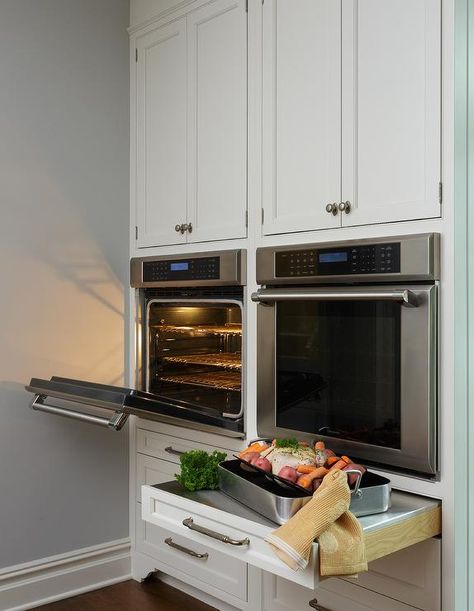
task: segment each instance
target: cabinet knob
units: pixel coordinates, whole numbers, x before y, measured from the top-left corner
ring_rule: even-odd
[[[186,225],[186,230],[190,233],[192,233],[193,229],[192,223],[191,222]]]
[[[331,203],[326,205],[326,211],[331,214],[331,213],[335,216],[337,215],[338,211],[338,205],[335,203]]]
[[[331,611],[328,609],[318,604],[318,600],[316,598],[309,601],[309,606],[317,611]]]
[[[347,202],[340,202],[338,205],[338,207],[339,211],[344,212],[347,214],[349,214],[351,210],[351,205],[349,201],[345,201]]]
[[[183,229],[183,225],[182,224],[180,225],[181,224],[176,224],[175,227],[175,231],[178,232],[184,233]]]

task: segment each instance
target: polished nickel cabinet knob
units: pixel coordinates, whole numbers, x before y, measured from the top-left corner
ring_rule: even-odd
[[[347,202],[340,202],[338,205],[338,207],[339,211],[344,212],[347,214],[349,214],[351,210],[351,205],[349,201],[345,201]]]
[[[183,234],[187,231],[190,233],[192,233],[193,227],[192,228],[192,223],[185,223],[181,224],[177,224],[175,227],[175,231],[180,233]]]
[[[309,601],[309,607],[316,610],[317,611],[330,611],[329,609],[318,604],[318,602],[316,598]]]
[[[326,205],[326,211],[329,213],[335,215],[333,216],[337,215],[338,211],[338,205],[335,203],[331,203]]]

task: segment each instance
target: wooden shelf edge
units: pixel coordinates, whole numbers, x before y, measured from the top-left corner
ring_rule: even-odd
[[[366,552],[368,562],[372,561],[441,534],[441,505],[430,509],[414,517],[384,528],[365,534]]]

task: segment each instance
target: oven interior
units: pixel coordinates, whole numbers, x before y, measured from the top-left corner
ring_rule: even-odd
[[[171,302],[157,298],[149,301],[147,305],[147,338],[148,354],[146,390],[191,408],[236,418],[242,416],[242,312],[241,303],[231,300]]]

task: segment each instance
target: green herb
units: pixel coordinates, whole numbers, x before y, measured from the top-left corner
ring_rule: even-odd
[[[203,489],[214,489],[218,488],[218,464],[226,458],[226,453],[215,450],[210,454],[202,450],[192,450],[185,453],[180,456],[181,468],[181,474],[175,475],[178,482],[186,489],[191,491]]]
[[[290,438],[286,439],[277,439],[274,445],[278,448],[290,448],[294,450],[296,450],[299,448],[299,444],[296,438]]]

